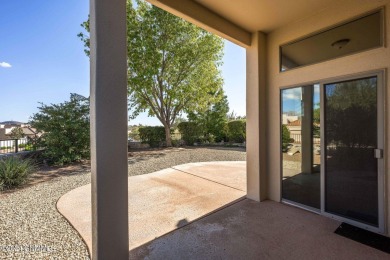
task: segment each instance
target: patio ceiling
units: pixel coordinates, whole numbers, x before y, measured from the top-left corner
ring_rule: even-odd
[[[243,0],[237,1],[215,0],[193,0],[203,6],[250,32],[260,31],[268,33],[289,23],[294,22],[306,17],[311,16],[331,5],[339,3],[340,0],[287,0]]]
[[[333,5],[338,4],[341,0],[296,0],[292,1],[284,0],[243,0],[237,1],[215,0],[147,0],[151,3],[174,14],[183,18],[203,28],[245,47],[251,45],[251,33],[258,31],[268,33],[287,24],[292,23],[313,15]]]

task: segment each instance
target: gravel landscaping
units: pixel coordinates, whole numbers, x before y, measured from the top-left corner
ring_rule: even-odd
[[[46,170],[35,175],[30,184],[19,190],[0,193],[0,259],[89,259],[87,248],[78,234],[64,218],[57,212],[56,205],[57,200],[64,194],[73,189],[90,183],[90,170],[88,165],[82,164],[63,168]],[[241,161],[246,159],[245,149],[237,148],[194,148],[190,149],[174,148],[129,153],[129,176],[145,174],[178,165],[193,162],[220,161]]]

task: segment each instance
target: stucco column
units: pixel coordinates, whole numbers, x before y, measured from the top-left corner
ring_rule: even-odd
[[[90,0],[90,15],[91,53],[90,58],[91,68],[91,153],[92,187],[92,259],[128,259],[128,199],[127,146],[127,66],[126,27],[126,0]]]
[[[312,173],[313,165],[313,135],[312,131],[313,127],[313,86],[307,86],[302,88],[302,103],[303,113],[301,121],[301,143],[302,173]]]
[[[247,197],[254,200],[259,201],[267,199],[267,160],[266,149],[267,145],[266,130],[267,121],[266,120],[266,35],[261,32],[257,32],[252,35],[252,42],[251,46],[247,48],[246,55],[246,109],[247,125],[246,129],[247,151]]]

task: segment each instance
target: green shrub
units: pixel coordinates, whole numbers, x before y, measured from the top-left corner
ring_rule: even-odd
[[[32,160],[28,159],[22,159],[12,156],[2,158],[0,161],[0,190],[7,189],[18,186],[22,184],[26,181],[30,174],[37,170],[37,166]]]
[[[47,105],[42,104],[39,108],[39,112],[33,115],[30,123],[32,127],[37,129],[41,136],[30,139],[30,143],[35,147],[44,148],[44,155],[50,164],[62,165],[83,160],[84,159],[89,159],[90,155],[90,128],[89,99],[76,94],[71,94],[70,101],[65,101],[64,103]]]
[[[287,127],[286,125],[282,125],[282,142],[283,144],[287,144],[294,141],[294,140],[290,138],[290,132]]]
[[[150,145],[152,147],[157,147],[162,146],[162,145],[166,138],[165,134],[165,130],[164,127],[160,126],[154,126],[156,127],[150,126],[144,126],[146,127],[141,127],[138,129],[140,138],[142,143],[146,143]]]
[[[246,137],[246,121],[244,120],[234,120],[229,122],[228,122],[227,126],[229,142],[243,143],[245,141]]]
[[[293,140],[290,136],[290,132],[287,127],[286,125],[282,125],[282,150],[283,152],[287,152],[289,143],[294,142],[294,138]]]
[[[24,143],[22,144],[18,144],[18,147],[24,150],[25,151],[30,151],[34,150],[34,148],[32,144],[28,143]]]
[[[182,138],[186,144],[191,146],[196,142],[202,142],[202,137],[203,139],[201,132],[202,132],[200,128],[196,123],[192,122],[182,122],[178,124],[178,128],[182,136]]]
[[[36,150],[32,144],[26,144],[25,148],[24,146],[25,149],[23,150],[27,151],[31,151]]]

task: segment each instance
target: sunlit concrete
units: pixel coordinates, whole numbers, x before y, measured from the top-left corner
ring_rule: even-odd
[[[180,171],[200,177],[238,190],[246,192],[246,161],[227,162],[213,162],[211,167],[210,163],[206,162],[196,163],[192,163],[171,167]]]
[[[230,186],[245,188],[245,162],[206,162],[208,163],[193,164],[177,166],[176,169],[170,168],[149,174],[128,177],[129,194],[128,198],[129,230],[129,246],[130,250],[176,229],[239,200],[244,199],[247,192]],[[69,221],[82,237],[90,250],[92,245],[91,222],[91,197],[90,193],[91,185],[85,185],[71,191],[60,198],[57,204],[58,211]],[[219,173],[223,177],[216,177]]]

